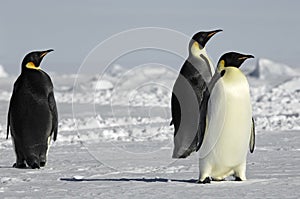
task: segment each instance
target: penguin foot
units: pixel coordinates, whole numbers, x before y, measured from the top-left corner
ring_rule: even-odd
[[[46,162],[45,161],[41,161],[40,163],[40,167],[44,167],[46,164]]]
[[[24,163],[14,163],[13,166],[13,168],[26,168],[26,164]]]
[[[208,177],[206,177],[202,182],[200,179],[196,182],[199,184],[207,184],[211,182],[211,179]]]
[[[29,166],[33,169],[40,169],[40,165],[37,163],[35,162],[31,165]]]
[[[235,181],[244,181],[239,177],[235,177]]]

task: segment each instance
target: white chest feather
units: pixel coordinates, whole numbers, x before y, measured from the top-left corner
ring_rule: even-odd
[[[198,59],[202,61],[204,61],[202,57],[201,56],[205,57],[208,63],[209,67],[209,69],[212,75],[213,75],[215,70],[210,58],[207,54],[205,47],[201,49],[200,49],[198,45],[195,48],[194,44],[191,49],[191,52],[194,58]]]
[[[216,170],[220,170],[220,168],[224,168],[224,173],[227,168],[235,167],[245,161],[247,154],[249,144],[251,129],[251,121],[252,115],[250,99],[249,86],[246,78],[240,70],[229,66],[226,70],[225,74],[216,84],[211,94],[208,106],[207,121],[207,128],[203,142],[199,152],[200,159],[212,165]]]

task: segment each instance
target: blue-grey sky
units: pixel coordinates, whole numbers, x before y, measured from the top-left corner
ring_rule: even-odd
[[[47,71],[65,72],[75,73],[86,56],[97,44],[115,34],[128,29],[152,26],[174,29],[190,36],[199,30],[206,30],[221,28],[225,31],[217,36],[207,47],[207,51],[215,61],[224,51],[233,50],[254,54],[256,58],[265,57],[294,66],[298,66],[298,59],[300,52],[299,46],[300,18],[299,9],[300,5],[299,1],[254,0],[250,1],[237,0],[233,1],[204,1],[200,0],[184,1],[141,1],[137,0],[129,1],[98,1],[94,0],[76,1],[71,0],[57,1],[51,1],[29,0],[25,1],[7,0],[1,0],[0,15],[0,62],[9,73],[18,73],[20,69],[20,63],[27,52],[36,49],[43,49],[54,48],[55,52],[48,56],[43,64],[47,65]]]

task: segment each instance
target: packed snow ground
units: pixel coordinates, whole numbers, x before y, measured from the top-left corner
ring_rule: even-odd
[[[248,78],[250,83],[254,117],[256,122],[257,136],[257,142],[254,154],[248,154],[247,173],[248,180],[244,182],[234,182],[229,179],[223,182],[214,182],[209,185],[194,184],[198,176],[198,163],[196,153],[184,160],[177,160],[171,159],[173,144],[173,129],[169,126],[170,118],[170,91],[177,75],[172,71],[152,67],[127,71],[117,66],[103,76],[78,75],[53,75],[53,79],[60,118],[59,123],[59,136],[57,142],[53,143],[49,155],[49,161],[47,167],[38,170],[10,168],[15,159],[11,138],[6,141],[6,116],[13,83],[17,77],[7,76],[0,79],[0,146],[0,197],[61,197],[136,198],[198,198],[202,197],[223,198],[300,198],[298,188],[300,184],[300,137],[299,133],[300,125],[299,115],[300,111],[300,77],[297,72],[287,66],[264,59],[258,61],[254,71],[249,74]]]

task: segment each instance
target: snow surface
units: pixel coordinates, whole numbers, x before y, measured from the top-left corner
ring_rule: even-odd
[[[279,81],[271,80],[263,78],[277,76],[268,70],[260,70],[260,76],[249,76],[254,117],[256,124],[257,138],[255,153],[248,155],[247,168],[247,182],[234,182],[230,178],[222,182],[214,182],[208,185],[200,185],[195,183],[198,177],[198,163],[196,153],[187,159],[179,160],[171,159],[173,143],[173,127],[169,126],[170,120],[170,91],[177,76],[174,72],[158,66],[145,66],[127,71],[117,64],[113,69],[103,76],[78,75],[57,75],[53,76],[56,100],[58,104],[59,118],[59,133],[58,140],[50,148],[48,165],[40,170],[22,169],[15,169],[11,167],[15,160],[15,156],[11,139],[6,140],[6,116],[13,83],[17,77],[0,78],[0,151],[0,198],[23,197],[38,197],[55,198],[62,197],[89,198],[93,197],[104,198],[225,198],[299,198],[300,174],[300,115],[300,76],[283,72]],[[271,61],[267,61],[259,66],[270,68],[275,64]],[[286,66],[278,63],[276,71],[286,70]]]

